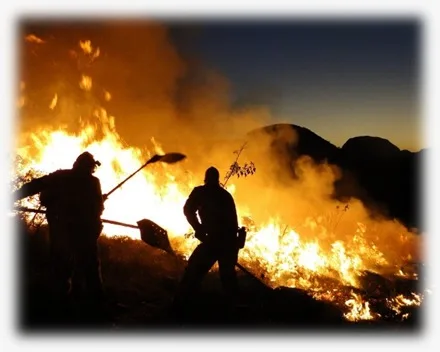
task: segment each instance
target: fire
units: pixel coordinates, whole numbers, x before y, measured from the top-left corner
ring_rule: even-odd
[[[381,316],[370,311],[369,302],[364,302],[360,296],[352,292],[352,298],[346,301],[345,304],[352,309],[349,313],[344,314],[345,318],[351,321],[368,320],[372,320]]]
[[[369,303],[352,291],[343,296],[338,287],[361,287],[360,279],[364,270],[414,278],[414,273],[405,271],[402,266],[406,258],[395,259],[395,255],[385,253],[372,241],[365,236],[372,228],[369,224],[359,221],[353,225],[353,232],[341,239],[334,239],[334,230],[329,229],[321,220],[307,217],[299,227],[286,226],[279,218],[274,217],[265,222],[253,224],[249,231],[245,248],[240,251],[239,262],[256,275],[264,278],[265,283],[272,287],[283,286],[305,289],[315,298],[332,302],[339,302],[349,311],[343,316],[352,321],[378,319],[380,315],[371,311]],[[85,150],[91,152],[102,164],[95,174],[101,181],[103,193],[108,192],[146,161],[155,153],[164,153],[160,144],[151,137],[152,150],[127,146],[116,130],[115,119],[102,106],[97,106],[92,114],[100,124],[84,123],[80,133],[74,134],[63,128],[38,130],[26,135],[31,143],[19,146],[17,154],[25,161],[14,174],[22,175],[36,170],[44,175],[60,168],[70,168],[77,156]],[[134,224],[144,218],[149,218],[167,230],[174,250],[187,258],[199,241],[188,235],[193,231],[183,215],[183,206],[192,188],[200,184],[200,177],[187,170],[184,162],[175,165],[155,164],[147,167],[110,196],[105,203],[103,218]],[[135,239],[141,238],[138,230],[104,224],[103,235],[108,236],[128,236]],[[420,305],[421,299],[415,292],[411,300],[400,295],[388,301],[391,308],[398,313],[401,306]],[[94,49],[91,42],[87,40],[79,43],[80,48],[92,61],[99,56],[99,48]],[[237,210],[242,224],[252,218],[252,211],[237,203]],[[91,91],[92,77],[82,73],[79,85],[84,91]],[[37,198],[21,200],[22,205],[35,208],[39,206]],[[227,188],[233,195],[238,187],[231,181]],[[56,93],[50,105],[51,110],[56,106],[58,98]],[[104,89],[104,97],[107,102],[111,99],[111,94]],[[402,234],[401,243],[407,243],[407,237]],[[314,236],[304,235],[305,230]],[[22,91],[26,85],[22,81]]]
[[[100,53],[100,51],[99,47],[95,49],[94,49],[90,40],[86,40],[84,41],[80,41],[79,44],[80,47],[84,53],[85,54],[91,58],[91,62],[92,61],[98,57],[99,57]]]
[[[42,39],[33,34],[30,34],[25,37],[25,41],[40,44],[42,44],[46,42]]]
[[[58,99],[58,95],[56,94],[55,94],[49,106],[50,109],[52,110],[56,107]]]
[[[85,40],[87,41],[80,41],[79,44],[80,48],[84,51],[84,53],[88,54],[92,53],[92,45],[90,40]]]
[[[81,134],[77,135],[70,135],[63,130],[43,131],[29,135],[34,145],[42,153],[36,158],[32,158],[30,149],[26,147],[20,148],[18,154],[26,160],[33,160],[18,173],[25,173],[32,169],[36,169],[44,173],[48,173],[60,168],[70,168],[73,160],[86,148],[101,161],[102,165],[95,174],[101,181],[103,193],[111,189],[127,176],[127,171],[131,173],[152,156],[150,152],[143,153],[139,148],[125,148],[119,136],[114,130],[113,118],[106,115],[103,109],[95,112],[100,118],[107,132],[102,140],[98,141],[94,140],[97,131],[90,125],[85,126]],[[166,225],[170,218],[176,219],[166,227],[173,234],[184,234],[190,231],[189,225],[182,216],[182,208],[190,187],[196,186],[196,182],[191,182],[186,186],[181,186],[182,179],[175,176],[175,170],[169,169],[175,166],[155,165],[143,173],[135,176],[119,190],[111,195],[105,204],[103,218],[116,219],[135,224],[140,219],[148,217],[160,224]],[[120,235],[128,235],[133,238],[140,238],[137,230],[127,233],[127,229],[106,224],[103,231],[107,236]],[[163,153],[160,147],[157,143],[154,152]],[[35,206],[35,204],[24,203],[29,206]],[[161,188],[158,183],[164,184]]]
[[[422,300],[422,296],[415,293],[412,293],[412,299],[410,296],[409,298],[404,296],[405,295],[399,295],[391,299],[387,299],[387,305],[399,316],[402,312],[402,308],[410,306],[420,306]],[[406,314],[403,314],[402,316],[402,317]]]
[[[110,101],[112,97],[110,92],[106,91],[104,91],[104,98],[106,101]]]
[[[24,91],[26,87],[26,86],[25,82],[21,81],[19,87],[19,95],[17,99],[16,104],[17,108],[21,109],[25,104],[26,102],[26,98],[24,95]]]
[[[79,84],[80,88],[86,91],[90,91],[90,90],[92,86],[92,81],[91,77],[86,75],[82,75]]]

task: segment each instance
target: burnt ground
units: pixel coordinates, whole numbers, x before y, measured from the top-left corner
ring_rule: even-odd
[[[174,293],[185,266],[185,261],[139,241],[126,238],[108,238],[102,235],[99,241],[100,246],[102,275],[106,293],[106,300],[99,307],[73,302],[57,302],[50,294],[50,287],[47,236],[46,229],[42,227],[35,233],[31,234],[26,231],[19,232],[19,253],[20,277],[18,290],[17,311],[20,330],[27,333],[52,332],[50,331],[79,332],[99,331],[108,332],[143,332],[192,330],[231,331],[248,331],[253,332],[262,330],[266,332],[303,331],[336,331],[396,332],[403,331],[407,333],[420,331],[419,309],[412,309],[410,318],[404,321],[400,319],[384,319],[377,321],[352,323],[343,318],[343,311],[332,304],[314,299],[301,290],[288,288],[270,289],[258,280],[242,272],[238,272],[241,291],[239,303],[235,310],[228,309],[223,300],[223,294],[217,272],[210,272],[205,279],[201,291],[188,306],[186,319],[176,319],[170,309]]]

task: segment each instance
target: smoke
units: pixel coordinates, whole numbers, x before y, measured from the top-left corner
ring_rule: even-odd
[[[353,199],[348,204],[333,200],[333,183],[341,177],[341,171],[334,166],[323,163],[318,165],[306,156],[293,161],[284,144],[274,145],[272,137],[264,133],[250,138],[248,132],[270,123],[270,112],[265,106],[231,107],[230,82],[218,72],[200,62],[185,60],[172,44],[166,27],[155,22],[100,21],[96,22],[23,22],[20,33],[19,98],[20,104],[18,145],[27,145],[30,132],[63,127],[72,132],[78,132],[86,122],[101,127],[104,114],[127,145],[150,149],[152,137],[161,144],[165,151],[178,151],[188,155],[187,168],[202,180],[204,170],[213,164],[224,174],[236,157],[234,153],[247,139],[248,143],[238,163],[254,162],[258,171],[250,177],[233,178],[237,203],[250,214],[256,223],[264,223],[274,218],[295,229],[308,240],[319,239],[321,244],[329,246],[337,240],[350,241],[365,226],[370,230],[365,234],[368,243],[373,243],[395,260],[407,255],[416,256],[414,237],[400,224],[384,219],[373,221],[361,203]],[[282,137],[290,149],[294,149],[298,136],[292,130]],[[399,246],[392,246],[388,236],[403,236]],[[81,47],[88,39],[91,46],[87,50]],[[89,87],[84,77],[92,79]],[[104,134],[110,131],[103,129]]]
[[[268,122],[270,113],[263,108],[231,110],[229,98],[230,87],[226,78],[201,64],[192,66],[181,57],[171,43],[167,30],[164,26],[153,22],[100,21],[95,23],[56,22],[42,23],[27,22],[22,24],[20,39],[20,66],[19,77],[25,86],[21,92],[26,102],[20,112],[20,131],[25,132],[44,127],[65,126],[72,131],[80,129],[85,121],[96,121],[96,107],[103,107],[108,114],[115,117],[116,130],[128,145],[143,147],[149,145],[152,136],[167,149],[180,149],[189,154],[199,149],[204,149],[214,141],[230,140]],[[83,76],[91,77],[91,89],[85,89],[79,85]],[[92,53],[85,53],[78,43],[90,40]],[[48,108],[56,93],[58,101],[54,109]],[[31,34],[41,40],[37,41],[24,40]]]
[[[285,230],[292,229],[299,233],[303,242],[318,242],[323,251],[330,252],[335,242],[341,241],[346,247],[356,251],[359,247],[384,254],[384,258],[391,267],[403,266],[409,262],[421,261],[420,238],[397,221],[376,214],[373,218],[371,209],[367,209],[360,200],[353,198],[342,201],[335,198],[334,183],[342,177],[342,170],[337,166],[324,162],[318,163],[308,156],[302,156],[292,159],[292,152],[298,141],[298,136],[289,130],[280,130],[276,144],[272,135],[262,132],[254,136],[243,153],[243,158],[254,162],[257,166],[257,172],[251,177],[234,179],[236,190],[234,196],[243,209],[247,208],[256,224],[266,224],[274,220],[286,226]],[[367,254],[363,260],[367,263],[369,259]],[[372,262],[371,268],[378,264]],[[282,140],[290,142],[285,144]]]

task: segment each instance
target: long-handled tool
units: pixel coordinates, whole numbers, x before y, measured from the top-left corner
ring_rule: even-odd
[[[125,227],[132,228],[136,228],[140,230],[141,238],[142,241],[153,247],[161,249],[170,254],[176,255],[172,248],[169,240],[167,231],[159,225],[152,221],[148,219],[144,219],[137,221],[137,225],[134,225],[116,221],[105,219],[101,219],[102,222]],[[40,209],[36,209],[18,206],[14,207],[14,211],[26,212],[41,213],[45,215],[46,211]],[[261,282],[261,280],[248,270],[240,264],[236,262],[236,266],[241,270],[247,274]],[[244,229],[239,229],[242,231]]]
[[[115,190],[119,188],[127,181],[148,165],[154,163],[159,162],[163,162],[169,164],[177,163],[178,162],[186,158],[184,154],[172,152],[173,153],[167,153],[163,155],[160,155],[156,154],[138,169],[117,185],[110,191],[107,193],[103,195],[105,201]]]
[[[152,221],[147,219],[143,219],[137,222],[138,226],[106,219],[101,219],[102,222],[131,228],[136,228],[140,230],[142,241],[152,246],[163,250],[171,254],[176,255],[171,246],[168,237],[167,231],[157,224]],[[161,155],[156,154],[134,172],[107,193],[103,195],[104,200],[127,181],[149,164],[159,162],[164,162],[170,164],[178,162],[186,158],[184,154],[174,152]],[[21,207],[15,207],[14,210],[18,211],[39,213],[46,214],[44,210]],[[244,228],[239,228],[239,242],[242,241],[240,248],[244,247],[244,243],[246,235]],[[238,263],[235,265],[241,270],[257,280],[262,281],[240,264]]]
[[[114,187],[112,190],[105,194],[103,194],[103,200],[106,201],[110,194],[111,194],[123,185],[127,181],[144,168],[148,165],[154,163],[159,162],[163,162],[169,164],[176,163],[186,158],[185,154],[174,152],[170,152],[172,153],[167,153],[162,155],[156,154],[152,157],[144,164],[138,169],[124,180]],[[44,211],[36,211],[36,209],[33,209],[32,212],[37,213],[45,213]],[[39,210],[41,208],[41,204],[38,209]]]

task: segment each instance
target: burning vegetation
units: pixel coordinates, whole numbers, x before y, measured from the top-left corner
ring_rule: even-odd
[[[268,135],[244,144],[245,132],[266,122],[268,114],[265,109],[254,107],[238,111],[230,108],[227,102],[227,82],[211,71],[195,71],[180,58],[169,42],[164,28],[156,25],[104,25],[81,28],[76,39],[75,28],[60,27],[55,37],[54,25],[47,25],[34,34],[32,26],[25,26],[21,48],[20,86],[18,101],[20,131],[17,141],[17,161],[13,163],[12,178],[16,187],[30,179],[62,168],[70,168],[73,161],[84,150],[91,152],[102,164],[95,174],[100,179],[104,194],[155,154],[178,150],[188,155],[188,160],[178,165],[155,164],[143,170],[112,195],[105,203],[104,218],[135,224],[140,219],[149,218],[167,230],[173,250],[186,258],[198,243],[182,212],[183,205],[191,189],[202,181],[203,170],[212,164],[225,172],[226,188],[235,196],[241,225],[248,227],[247,245],[240,252],[239,263],[272,288],[283,286],[305,290],[311,297],[336,304],[344,313],[344,317],[349,321],[392,319],[406,320],[411,312],[406,308],[420,305],[423,299],[421,292],[398,292],[395,288],[399,281],[415,282],[419,274],[415,264],[420,262],[420,237],[394,220],[371,217],[360,201],[352,199],[344,203],[332,198],[333,182],[339,178],[341,172],[332,165],[315,163],[307,157],[300,157],[293,165],[299,178],[291,179],[279,168],[277,159],[267,152],[270,141]],[[104,224],[104,236],[127,236],[139,240],[139,231]],[[40,208],[38,196],[20,201],[22,206]],[[42,222],[45,218],[27,214],[27,222]],[[138,29],[144,34],[142,46],[135,40]],[[386,284],[375,284],[374,274],[384,278]],[[96,40],[82,37],[86,33],[93,33]]]

